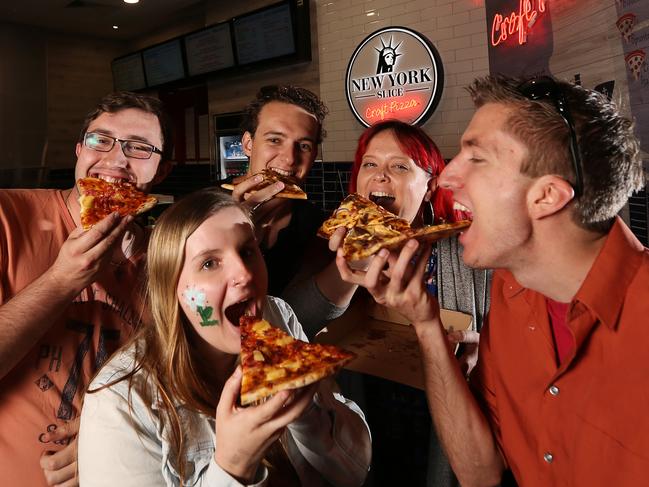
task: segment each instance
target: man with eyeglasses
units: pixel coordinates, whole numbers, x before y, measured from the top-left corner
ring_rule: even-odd
[[[440,185],[453,191],[455,200],[472,211],[474,223],[460,236],[465,263],[476,268],[494,268],[490,313],[482,329],[478,363],[467,384],[448,345],[440,321],[438,304],[421,286],[426,251],[418,252],[418,242],[410,241],[399,255],[381,252],[364,275],[353,275],[340,257],[337,261],[344,279],[366,286],[377,300],[405,314],[414,325],[422,352],[429,405],[435,425],[461,486],[497,486],[505,469],[510,468],[520,486],[644,486],[649,468],[649,416],[646,411],[649,383],[646,361],[649,339],[649,252],[617,215],[630,194],[644,185],[643,168],[632,122],[620,115],[616,106],[601,94],[548,77],[524,81],[495,76],[475,80],[469,89],[477,110],[462,137],[460,151],[441,174]],[[390,278],[381,271],[390,263]]]
[[[77,187],[67,190],[0,190],[0,421],[0,475],[3,485],[76,485],[76,436],[81,398],[91,378],[112,352],[130,336],[140,323],[142,315],[141,281],[146,245],[146,232],[130,217],[109,216],[87,231],[81,229]],[[75,179],[91,176],[110,181],[129,181],[145,192],[164,177],[170,168],[171,133],[159,99],[121,91],[107,96],[86,116],[76,148]]]

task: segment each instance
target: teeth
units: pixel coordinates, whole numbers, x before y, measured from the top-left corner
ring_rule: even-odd
[[[395,196],[394,195],[386,193],[387,192],[371,192],[370,195],[376,197],[382,197],[393,198],[394,200]]]
[[[454,202],[453,207],[454,210],[457,210],[466,212],[470,212],[469,208],[468,208],[461,204],[457,202]]]
[[[295,172],[277,168],[272,167],[271,169],[281,175],[286,176],[293,176]]]
[[[103,175],[95,174],[92,176],[103,180],[110,183],[125,182],[130,182],[130,180],[125,178],[119,178]]]

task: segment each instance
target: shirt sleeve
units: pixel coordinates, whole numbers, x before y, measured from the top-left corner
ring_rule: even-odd
[[[361,486],[367,475],[371,460],[371,435],[363,413],[356,404],[334,391],[335,384],[330,377],[321,381],[312,406],[302,417],[287,426],[300,453],[310,465],[332,484],[343,487]]]
[[[290,305],[298,319],[306,335],[311,339],[324,327],[326,323],[342,315],[348,306],[340,307],[332,303],[322,294],[315,281],[315,277],[312,276],[304,281],[293,283],[284,290],[281,297]]]

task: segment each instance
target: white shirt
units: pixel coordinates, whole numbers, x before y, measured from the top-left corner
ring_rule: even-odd
[[[167,425],[162,422],[160,412],[154,407],[148,408],[142,399],[142,392],[154,393],[153,388],[142,380],[142,375],[139,371],[134,377],[133,387],[130,392],[130,407],[128,381],[124,380],[94,393],[86,394],[82,410],[78,446],[79,481],[82,487],[107,486],[179,486],[180,480],[173,464],[174,455],[167,440]],[[289,457],[303,485],[310,487],[332,485],[357,486],[362,484],[369,468],[371,457],[371,437],[364,415],[357,405],[332,390],[336,385],[331,379],[322,380],[312,407],[298,420],[288,425],[284,437]],[[214,460],[215,443],[214,418],[179,406],[178,411],[183,423],[191,422],[195,425],[187,450],[187,457],[190,461],[184,484],[188,486],[242,486],[239,482],[222,469]],[[267,297],[263,318],[299,339],[307,339],[289,305],[277,298]],[[90,386],[91,391],[123,376],[134,367],[133,346],[115,355],[102,369]],[[256,478],[261,480],[253,486],[265,486],[268,479],[266,469],[262,466]]]

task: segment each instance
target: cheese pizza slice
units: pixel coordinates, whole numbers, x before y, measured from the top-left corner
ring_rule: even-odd
[[[633,13],[627,13],[619,18],[616,22],[616,25],[621,34],[626,42],[628,42],[634,26],[636,17]]]
[[[372,201],[352,192],[341,204],[329,219],[324,222],[318,231],[318,235],[324,238],[329,238],[337,228],[343,226],[348,229],[342,245],[344,258],[350,261],[362,260],[373,255],[382,249],[397,250],[410,239],[416,239],[423,242],[433,242],[456,234],[471,224],[470,220],[464,220],[457,222],[424,227],[419,229],[413,229],[406,220],[398,217]]]
[[[294,338],[282,330],[273,326],[266,320],[243,315],[240,320],[241,342],[240,360],[243,372],[241,390],[241,405],[247,405],[260,401],[282,390],[299,388],[308,385],[333,374],[356,356],[333,345],[328,345],[304,342]]]
[[[294,199],[307,199],[307,195],[298,184],[297,180],[291,177],[279,174],[271,169],[265,169],[260,172],[264,179],[249,192],[253,193],[269,186],[277,182],[284,182],[284,189],[275,195],[275,197]],[[227,190],[233,190],[236,185],[245,180],[256,175],[247,175],[243,177],[235,178],[233,182],[235,184],[225,183],[221,184],[221,187]]]
[[[108,182],[99,178],[88,177],[77,180],[77,186],[80,196],[78,200],[81,208],[81,223],[83,228],[87,230],[107,216],[114,212],[118,212],[121,216],[141,214],[155,206],[158,202],[157,198],[137,190],[133,184],[121,181],[115,182]]]

